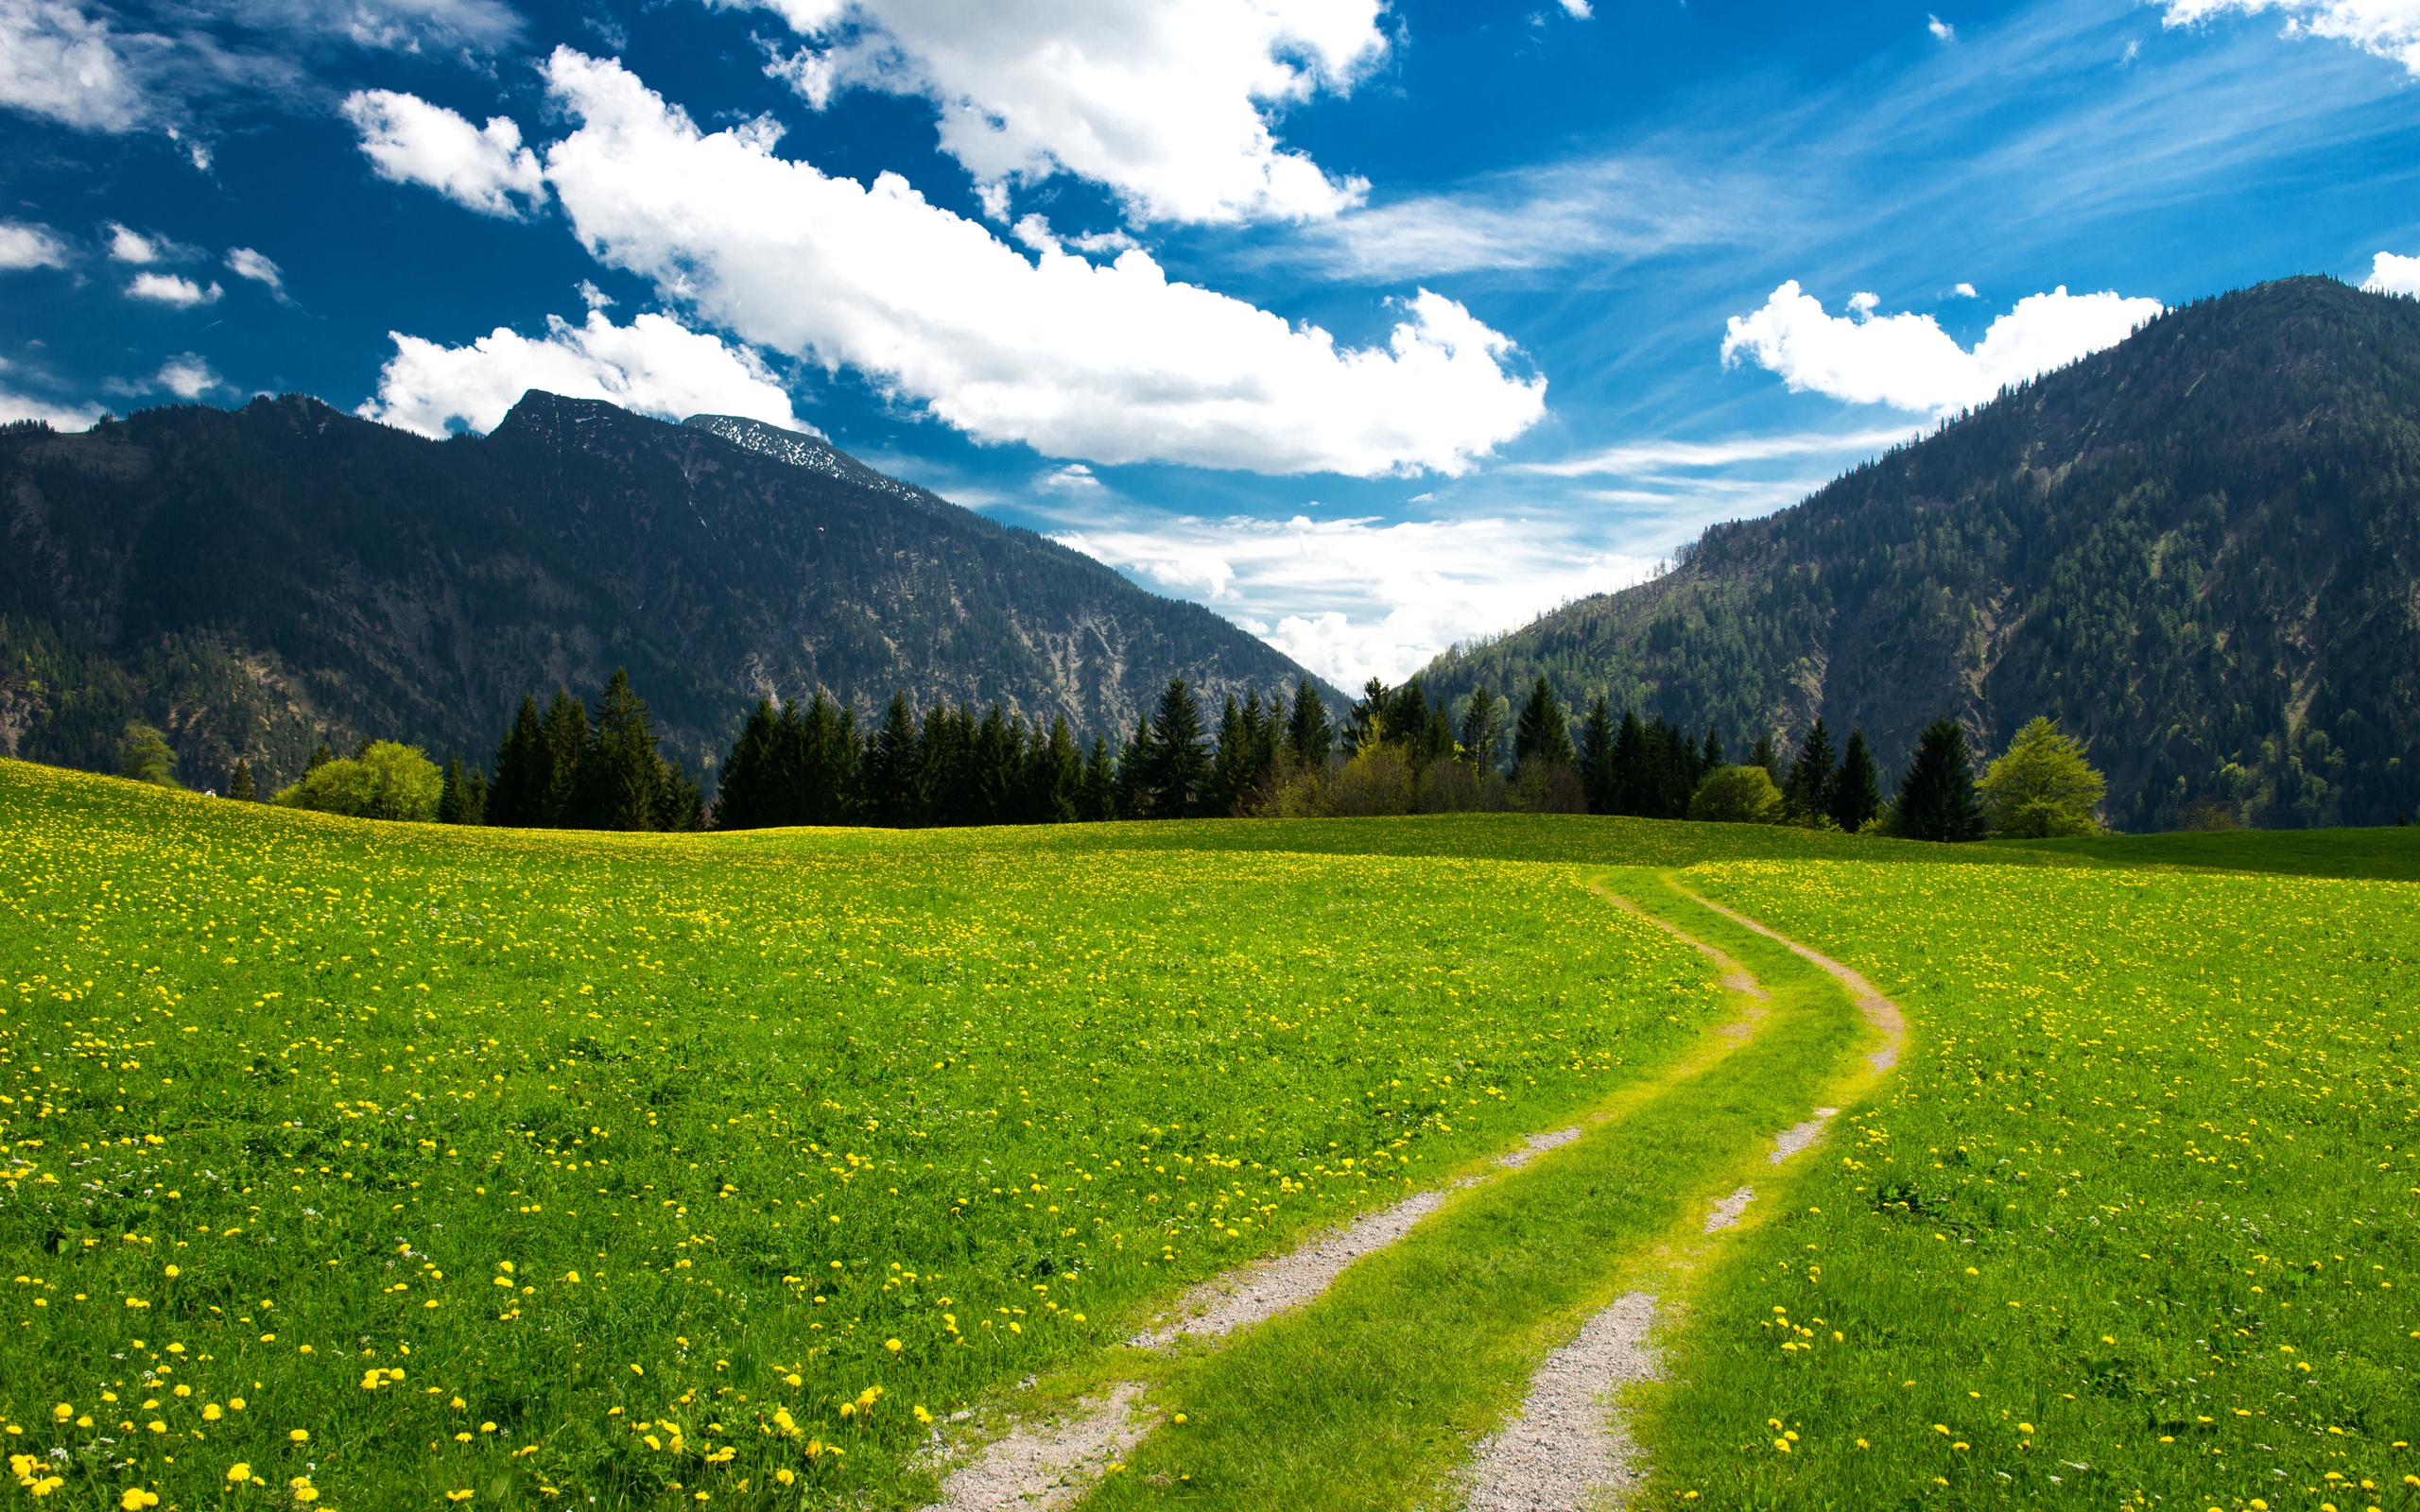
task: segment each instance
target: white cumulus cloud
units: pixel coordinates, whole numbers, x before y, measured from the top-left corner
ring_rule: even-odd
[[[532,339],[502,327],[464,347],[451,347],[399,333],[389,333],[399,351],[382,369],[377,395],[356,410],[363,417],[432,437],[443,437],[458,423],[478,433],[493,429],[528,388],[609,402],[634,411],[672,419],[703,412],[741,415],[788,428],[798,427],[787,396],[755,353],[658,314],[640,314],[628,325],[617,325],[600,309],[592,309],[581,326],[549,316],[547,333]]]
[[[1946,43],[1955,41],[1956,33],[1953,26],[1941,20],[1938,15],[1927,15],[1927,30],[1936,40]]]
[[[222,385],[222,381],[204,357],[189,352],[164,361],[152,382],[185,401],[192,401]]]
[[[106,20],[89,17],[76,6],[60,0],[0,0],[0,105],[78,128],[108,131],[129,130],[145,113],[144,96]]]
[[[2380,250],[2375,255],[2372,273],[2361,286],[2372,292],[2420,296],[2420,256],[2404,256]]]
[[[509,218],[523,214],[523,200],[534,205],[545,195],[542,170],[536,156],[523,143],[519,126],[508,117],[493,117],[482,129],[457,112],[406,93],[374,90],[355,92],[345,99],[340,110],[359,133],[361,148],[380,177],[396,182],[424,185],[475,211]]]
[[[1455,474],[1542,416],[1546,380],[1506,371],[1513,345],[1455,301],[1424,290],[1405,301],[1385,348],[1342,349],[1331,335],[1201,287],[1170,282],[1147,252],[1131,249],[1104,266],[1045,246],[1032,260],[976,223],[930,204],[893,173],[865,186],[773,155],[774,131],[761,122],[707,135],[621,66],[563,48],[546,65],[556,97],[580,128],[546,151],[547,180],[594,256],[654,281],[660,291],[744,339],[836,368],[849,365],[981,440],[1025,442],[1048,455],[1104,462],[1163,460],[1276,473],[1330,471],[1363,476],[1426,469]]]
[[[2116,344],[2164,309],[2156,299],[2126,299],[2113,292],[2071,296],[2063,285],[2050,293],[2029,296],[1996,319],[1973,350],[1962,349],[1927,314],[1871,315],[1879,302],[1866,293],[1851,297],[1852,316],[1832,317],[1793,280],[1781,284],[1759,311],[1729,319],[1721,352],[1725,365],[1747,360],[1781,375],[1793,391],[1812,391],[1853,403],[1884,404],[1910,412],[1938,414],[1987,402],[2005,387]]]
[[[251,248],[233,248],[225,255],[225,266],[237,276],[265,284],[274,293],[282,297],[285,293],[281,270],[275,263],[265,255]]]
[[[126,291],[129,297],[183,308],[215,302],[223,295],[223,288],[215,282],[204,288],[192,280],[180,275],[146,272],[137,275]]]
[[[167,253],[166,244],[162,240],[145,235],[120,223],[111,222],[107,226],[111,233],[109,256],[114,261],[138,265],[147,264],[162,260]]]
[[[2227,11],[2253,13],[2274,11],[2284,15],[2286,35],[2308,35],[2344,42],[2375,55],[2400,62],[2411,75],[2420,76],[2420,0],[2166,0],[2163,22],[2169,26],[2187,26]]]
[[[10,221],[0,221],[0,270],[21,270],[43,267],[64,267],[66,259],[65,245],[45,226]]]
[[[1005,219],[1011,180],[1032,182],[1063,171],[1112,187],[1134,219],[1202,222],[1326,217],[1360,201],[1366,182],[1329,175],[1306,155],[1280,147],[1271,127],[1272,112],[1326,90],[1343,91],[1388,52],[1388,38],[1377,25],[1383,0],[720,0],[774,9],[810,43],[769,67],[821,110],[837,91],[855,86],[929,97],[941,108],[940,145],[990,191],[986,201]]]

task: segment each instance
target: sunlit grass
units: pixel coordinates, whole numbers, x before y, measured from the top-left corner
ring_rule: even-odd
[[[1722,1006],[1696,955],[1588,894],[1576,868],[1463,859],[1049,850],[1046,832],[631,837],[383,826],[235,805],[0,763],[0,1244],[10,1291],[0,1327],[0,1417],[24,1486],[85,1504],[155,1493],[167,1504],[411,1505],[899,1498],[927,1487],[928,1420],[1108,1345],[1152,1299],[1566,1116],[1669,1060]]]
[[[2414,1402],[2420,1400],[2420,1095],[2412,1072],[2420,1018],[2420,888],[2395,884],[2204,874],[1737,863],[1689,871],[1694,886],[1864,971],[1908,1012],[1910,1049],[1897,1079],[1841,1122],[1826,1159],[1699,1297],[1644,1425],[1656,1452],[1653,1500],[1763,1507],[2046,1504],[2361,1509],[2415,1505]]]

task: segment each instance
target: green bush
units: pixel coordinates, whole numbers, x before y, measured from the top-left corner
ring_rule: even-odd
[[[1996,834],[2014,838],[2084,837],[2102,833],[2097,816],[2105,792],[2104,777],[2088,764],[2078,742],[2061,733],[2049,719],[2037,716],[2020,730],[2004,755],[1993,762],[1977,786]]]
[[[1700,821],[1761,823],[1777,822],[1784,809],[1784,797],[1764,766],[1747,765],[1718,767],[1707,773],[1689,802],[1688,818]]]
[[[354,759],[328,762],[312,769],[301,782],[279,792],[272,801],[281,806],[368,818],[428,822],[436,819],[443,788],[443,775],[420,748],[390,742],[372,742]]]

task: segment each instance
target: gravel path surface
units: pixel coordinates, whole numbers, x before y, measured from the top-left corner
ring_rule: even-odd
[[[1899,1009],[1858,972],[1753,919],[1673,885],[1675,889],[1716,913],[1778,943],[1839,980],[1849,991],[1870,1024],[1883,1035],[1886,1042],[1868,1057],[1876,1072],[1887,1071],[1895,1064],[1904,1034],[1904,1018]]]
[[[1701,1232],[1709,1234],[1736,1226],[1754,1194],[1753,1187],[1743,1186],[1711,1207]]]
[[[1572,1342],[1551,1354],[1537,1374],[1518,1414],[1496,1436],[1480,1445],[1470,1505],[1474,1512],[1580,1512],[1582,1508],[1623,1505],[1639,1478],[1638,1454],[1611,1399],[1625,1383],[1653,1379],[1656,1365],[1645,1340],[1653,1314],[1653,1297],[1646,1292],[1632,1292],[1591,1317]],[[1868,1058],[1878,1073],[1894,1065],[1905,1028],[1900,1011],[1859,974],[1737,913],[1685,893],[1715,912],[1777,941],[1841,981],[1886,1042]],[[1717,962],[1726,987],[1762,999],[1769,995],[1737,961],[1614,894],[1603,894],[1619,906],[1664,928]],[[1839,1109],[1826,1108],[1777,1136],[1769,1160],[1777,1165],[1814,1143]],[[1711,1207],[1701,1232],[1711,1234],[1737,1226],[1755,1193],[1745,1184]]]
[[[1132,1410],[1142,1385],[1124,1382],[1104,1400],[1085,1400],[1075,1412],[1016,1428],[1011,1435],[988,1447],[982,1456],[958,1469],[945,1481],[936,1512],[989,1512],[1009,1507],[1039,1512],[1067,1504],[1089,1488],[1110,1463],[1122,1461],[1154,1423],[1154,1415],[1135,1416]]]
[[[1655,1306],[1651,1294],[1633,1291],[1590,1317],[1571,1342],[1548,1355],[1514,1419],[1479,1448],[1470,1505],[1477,1512],[1575,1512],[1585,1506],[1618,1505],[1637,1481],[1636,1450],[1610,1399],[1622,1384],[1654,1378],[1655,1361],[1646,1343]],[[1124,1382],[1102,1402],[1081,1402],[1077,1412],[1018,1428],[948,1478],[937,1512],[990,1512],[997,1507],[1046,1512],[1080,1496],[1109,1464],[1121,1461],[1153,1426],[1153,1416],[1132,1412],[1142,1385]],[[1353,1263],[1398,1241],[1472,1177],[1442,1190],[1420,1193],[1280,1256],[1197,1287],[1174,1309],[1178,1316],[1131,1340],[1136,1347],[1165,1349],[1182,1335],[1216,1338],[1314,1300]],[[1904,1024],[1898,1010],[1858,973],[1754,921],[1682,890],[1695,902],[1790,949],[1841,981],[1888,1042],[1869,1058],[1878,1072],[1894,1065]],[[1760,1001],[1771,995],[1737,960],[1600,887],[1613,903],[1675,936],[1715,962],[1725,988]],[[1578,1126],[1532,1136],[1495,1163],[1513,1170],[1582,1135]],[[1775,1138],[1774,1164],[1813,1143],[1837,1109],[1826,1108]],[[1712,1207],[1702,1230],[1710,1234],[1737,1224],[1754,1194],[1745,1185]],[[1737,1040],[1754,1032],[1753,1017],[1719,1031]]]
[[[1476,1512],[1561,1512],[1620,1498],[1636,1483],[1634,1462],[1638,1452],[1609,1400],[1624,1383],[1654,1378],[1656,1363],[1646,1343],[1655,1303],[1649,1293],[1633,1291],[1593,1315],[1570,1343],[1552,1352],[1538,1372],[1516,1418],[1480,1447],[1469,1506]]]

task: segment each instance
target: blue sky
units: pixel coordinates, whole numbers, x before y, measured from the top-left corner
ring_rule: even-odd
[[[817,428],[873,464],[1090,551],[1151,588],[1205,603],[1340,683],[1405,676],[1449,643],[1507,628],[1571,596],[1634,582],[1710,522],[1781,508],[1843,468],[2014,381],[2112,342],[2161,306],[2300,271],[2420,291],[2420,0],[2075,0],[1962,7],[1275,0],[589,0],[0,1],[0,411],[79,426],[99,410],[296,390],[428,434],[490,427],[525,387],[596,394],[667,417],[717,408]]]

